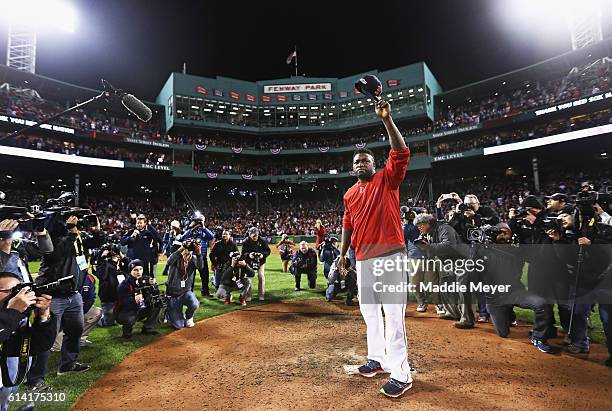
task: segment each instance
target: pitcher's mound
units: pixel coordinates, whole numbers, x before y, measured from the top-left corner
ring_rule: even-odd
[[[195,327],[170,334],[134,352],[86,391],[75,406],[74,410],[132,410],[273,409],[333,409],[372,410],[385,408],[418,410],[467,409],[609,409],[612,398],[612,369],[600,365],[607,357],[604,347],[595,344],[589,357],[572,357],[564,354],[548,355],[541,353],[529,344],[527,326],[513,329],[509,339],[498,338],[488,324],[472,330],[454,330],[452,322],[436,319],[433,314],[416,314],[413,307],[408,308],[407,326],[410,364],[416,371],[413,388],[401,399],[391,401],[378,392],[386,377],[368,379],[345,372],[345,365],[362,363],[367,353],[364,324],[358,308],[312,300],[300,302],[271,304],[232,312],[199,322]]]

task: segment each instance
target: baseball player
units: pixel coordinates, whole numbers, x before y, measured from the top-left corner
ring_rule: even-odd
[[[381,100],[375,104],[375,112],[382,121],[388,133],[391,149],[385,167],[376,173],[373,153],[368,149],[359,149],[353,155],[353,170],[359,180],[344,194],[344,211],[341,255],[338,263],[341,268],[346,266],[345,260],[350,244],[355,248],[357,264],[357,279],[359,292],[360,308],[367,330],[368,362],[359,368],[359,374],[365,377],[372,377],[380,373],[390,373],[389,381],[380,389],[384,395],[395,398],[400,397],[412,387],[412,378],[407,356],[407,344],[404,318],[407,292],[381,292],[378,283],[408,283],[404,264],[396,264],[397,260],[404,261],[406,254],[400,215],[399,196],[399,187],[404,178],[410,155],[409,150],[391,117],[391,108],[388,102]],[[378,271],[385,267],[384,274]],[[381,307],[385,314],[384,322]]]

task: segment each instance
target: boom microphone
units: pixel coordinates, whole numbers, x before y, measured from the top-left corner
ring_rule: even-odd
[[[133,95],[127,93],[120,89],[118,89],[113,86],[106,80],[102,79],[103,86],[107,91],[111,92],[120,98],[123,105],[128,111],[136,116],[140,120],[144,122],[150,121],[152,117],[152,110],[147,106],[140,100]]]

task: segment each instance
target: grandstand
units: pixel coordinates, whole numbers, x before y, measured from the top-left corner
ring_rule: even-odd
[[[75,173],[80,175],[82,197],[87,197],[88,184],[104,182],[110,187],[121,179],[119,193],[130,185],[134,194],[147,185],[174,206],[187,187],[191,197],[208,202],[211,188],[233,198],[251,199],[255,211],[276,205],[271,192],[284,192],[286,199],[300,199],[315,187],[329,187],[321,194],[340,211],[337,194],[353,182],[348,158],[356,146],[373,149],[382,167],[387,144],[383,130],[371,116],[372,100],[358,94],[352,85],[363,73],[345,78],[292,78],[249,82],[222,77],[212,79],[172,72],[153,103],[148,102],[155,115],[150,123],[141,123],[119,105],[101,103],[73,113],[49,127],[33,130],[26,136],[1,140],[0,154],[7,174],[15,174],[16,167],[32,170],[32,178],[49,167],[65,182],[63,189],[72,188]],[[610,88],[612,39],[541,62],[529,67],[445,92],[424,62],[381,72],[372,70],[383,81],[385,97],[391,102],[396,121],[411,148],[412,158],[402,195],[431,204],[441,191],[440,182],[447,177],[471,177],[460,159],[469,159],[472,170],[492,156],[494,165],[509,164],[491,172],[502,179],[508,168],[520,169],[528,184],[533,184],[532,158],[548,163],[552,150],[559,146],[587,151],[585,158],[595,159],[598,168],[609,168],[609,139],[604,138],[612,131],[610,104],[612,97]],[[1,66],[0,130],[7,133],[98,94],[93,90]],[[110,178],[99,178],[101,167]],[[132,174],[123,173],[123,169],[135,170]],[[143,179],[156,184],[142,184]]]

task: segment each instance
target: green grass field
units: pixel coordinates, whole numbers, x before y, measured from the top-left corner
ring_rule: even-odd
[[[120,326],[116,326],[104,328],[97,327],[91,332],[89,339],[93,342],[92,346],[83,348],[78,361],[91,364],[92,368],[87,372],[77,375],[57,376],[56,372],[60,353],[51,353],[49,364],[49,372],[46,381],[56,393],[66,393],[66,399],[65,403],[37,403],[36,410],[68,410],[86,389],[134,350],[150,342],[157,337],[144,336],[140,334],[140,325],[135,326],[133,340],[125,341],[120,338],[121,332]],[[282,272],[282,265],[278,255],[273,253],[268,260],[266,267],[266,302],[288,301],[310,299],[322,299],[326,285],[321,264],[318,271],[317,287],[313,290],[294,291],[294,279],[292,275]],[[200,278],[196,278],[196,291],[201,305],[195,316],[197,321],[241,308],[236,302],[226,306],[218,299],[203,298],[198,295],[201,288]],[[605,339],[598,314],[592,316],[594,328],[591,333],[592,341],[604,343]],[[519,320],[531,323],[533,315],[530,310],[516,309]],[[166,277],[162,277],[163,264],[159,264],[157,268],[157,279],[160,284],[164,282]],[[157,329],[163,334],[171,333],[172,329],[167,325],[161,323]],[[39,263],[32,263],[30,267],[32,272],[38,272]],[[304,275],[302,281],[302,288],[308,283]],[[249,306],[256,305],[260,302],[252,301]],[[257,277],[254,281],[255,290],[257,290]],[[147,369],[144,363],[142,369]]]

